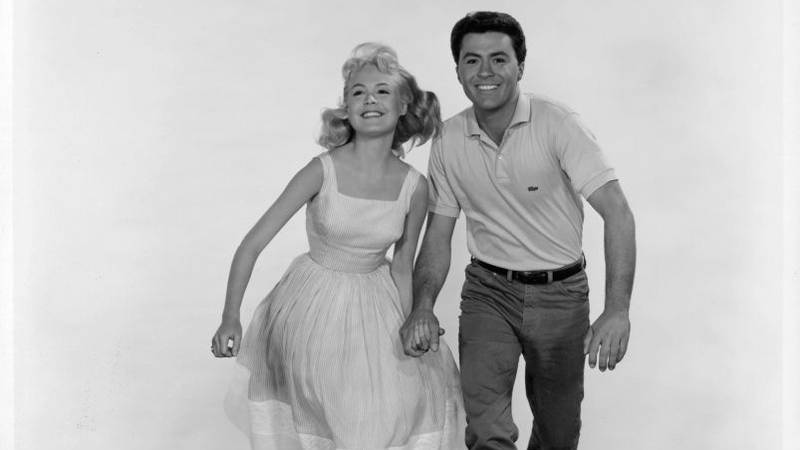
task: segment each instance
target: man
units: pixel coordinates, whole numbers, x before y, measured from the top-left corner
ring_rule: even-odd
[[[503,13],[475,12],[461,19],[452,29],[451,44],[458,79],[472,106],[446,121],[441,135],[432,145],[429,166],[430,199],[428,224],[414,274],[414,307],[401,331],[405,352],[413,357],[438,348],[439,324],[433,312],[433,304],[449,270],[452,232],[461,209],[467,217],[467,244],[472,257],[462,292],[459,340],[461,378],[467,416],[466,445],[471,449],[513,449],[519,433],[511,417],[512,390],[520,354],[526,361],[526,392],[534,417],[529,449],[576,449],[578,444],[585,354],[589,354],[589,366],[613,370],[626,353],[630,327],[628,312],[635,267],[634,220],[618,181],[594,139],[569,109],[538,97],[520,93],[518,83],[523,75],[526,49],[523,31],[515,18]],[[581,247],[583,212],[582,195],[604,220],[606,279],[605,309],[590,327],[589,323],[588,287]]]

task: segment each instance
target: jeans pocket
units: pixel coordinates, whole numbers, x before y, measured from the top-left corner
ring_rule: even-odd
[[[462,299],[467,299],[475,297],[481,298],[485,296],[487,289],[495,289],[496,280],[492,279],[497,275],[483,268],[470,263],[465,269],[465,280],[462,288],[461,295]]]
[[[565,279],[554,283],[558,289],[559,292],[565,296],[578,300],[588,300],[589,292],[588,278],[585,271],[582,271]]]

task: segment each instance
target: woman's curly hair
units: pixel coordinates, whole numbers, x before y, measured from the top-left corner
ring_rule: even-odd
[[[398,119],[391,148],[400,154],[404,154],[402,145],[411,139],[411,147],[424,144],[432,137],[437,136],[441,128],[441,119],[438,99],[433,92],[421,90],[414,77],[398,63],[396,52],[390,47],[377,43],[364,43],[357,46],[353,51],[350,58],[343,64],[342,73],[345,84],[345,96],[348,82],[351,76],[365,66],[372,65],[380,71],[397,77],[400,100],[407,105],[407,112]],[[322,129],[317,143],[330,150],[352,142],[355,133],[348,119],[348,115],[342,99],[338,108],[326,108],[322,113]]]

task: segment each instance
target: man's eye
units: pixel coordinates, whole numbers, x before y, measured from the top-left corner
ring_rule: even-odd
[[[495,60],[494,60],[496,64],[505,64],[507,60],[504,58],[495,58]]]

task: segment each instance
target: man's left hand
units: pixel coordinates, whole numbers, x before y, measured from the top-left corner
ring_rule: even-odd
[[[630,322],[627,311],[620,311],[612,312],[604,311],[591,326],[584,340],[584,353],[589,355],[589,365],[592,369],[597,365],[599,352],[599,370],[604,372],[607,367],[611,371],[622,360],[627,350],[630,331]]]

